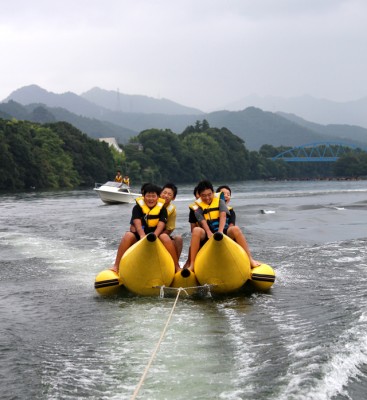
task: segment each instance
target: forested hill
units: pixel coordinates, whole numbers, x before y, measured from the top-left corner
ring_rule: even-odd
[[[96,181],[104,182],[113,176],[115,166],[113,157],[107,144],[90,138],[69,124],[61,122],[45,125],[24,121],[12,121],[0,119],[0,190],[38,188],[72,188],[80,186],[93,186]]]
[[[222,111],[207,114],[205,119],[213,126],[220,127],[225,127],[242,139],[249,150],[259,150],[263,144],[270,144],[276,147],[283,146],[296,146],[317,141],[337,141],[344,140],[365,148],[367,144],[367,129],[356,127],[336,125],[326,127],[316,124],[307,124],[303,121],[299,121],[269,112],[265,112],[252,106],[245,110],[236,112]],[[54,108],[38,104],[22,105],[13,101],[5,103],[0,103],[0,118],[16,118],[20,120],[28,120],[41,123],[61,121],[67,121],[93,138],[106,137],[115,137],[119,143],[126,144],[131,137],[135,136],[141,131],[154,128],[159,129],[168,129],[178,133],[182,132],[190,125],[195,125],[196,121],[203,118],[197,115],[173,115],[126,113],[109,112],[109,121],[90,118],[74,114],[62,108]]]
[[[334,175],[355,177],[367,175],[367,153],[360,150],[351,151],[334,163],[286,163],[282,161],[271,161],[272,157],[290,148],[263,145],[259,152],[249,151],[242,140],[226,128],[212,128],[206,120],[188,126],[180,135],[167,129],[163,130],[153,129],[143,131],[123,147],[125,152],[119,153],[105,143],[91,138],[66,122],[60,122],[41,124],[27,121],[7,120],[0,119],[0,190],[58,188],[93,187],[95,182],[103,182],[114,178],[116,169],[120,169],[129,175],[135,188],[148,180],[161,185],[168,181],[179,183],[192,183],[204,179],[226,182],[256,179],[274,179],[329,177]]]
[[[95,118],[90,118],[75,114],[63,108],[54,108],[46,106],[42,104],[30,104],[25,106],[11,100],[6,103],[0,103],[0,118],[8,119],[15,118],[19,120],[26,120],[41,123],[48,123],[60,121],[64,121],[70,123],[83,132],[94,138],[115,137],[119,143],[126,143],[130,137],[135,136],[138,132],[112,123]]]
[[[297,146],[316,141],[346,141],[362,147],[367,147],[367,129],[355,126],[341,125],[330,125],[326,126],[305,121],[300,118],[291,118],[289,115],[264,111],[259,108],[249,107],[240,111],[221,111],[206,113],[162,99],[158,100],[142,96],[130,96],[95,88],[79,96],[71,92],[60,94],[51,93],[35,85],[31,85],[14,91],[0,106],[0,111],[18,119],[26,119],[41,123],[59,121],[67,121],[92,137],[115,137],[119,143],[127,143],[129,138],[146,129],[169,129],[177,133],[183,132],[187,126],[195,124],[197,120],[207,120],[211,126],[225,127],[245,141],[247,148],[251,150],[259,150],[262,145],[269,144],[276,146]]]

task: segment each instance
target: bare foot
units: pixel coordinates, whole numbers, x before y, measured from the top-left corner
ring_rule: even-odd
[[[251,268],[254,268],[261,265],[262,263],[251,258],[250,261]]]
[[[117,266],[113,265],[110,269],[109,267],[110,270],[116,272],[118,275],[118,270]]]

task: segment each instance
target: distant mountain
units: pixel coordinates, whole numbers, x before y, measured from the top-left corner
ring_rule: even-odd
[[[119,93],[106,91],[95,88],[83,95],[87,95],[91,99],[95,94],[99,99],[100,104],[96,104],[91,101],[69,92],[62,95],[56,95],[34,85],[14,91],[8,98],[20,98],[23,103],[12,101],[5,103],[0,103],[0,113],[24,120],[28,119],[37,122],[66,121],[94,138],[114,136],[121,143],[125,143],[129,138],[146,129],[169,129],[176,133],[181,133],[188,125],[195,125],[196,121],[206,119],[212,127],[220,128],[225,127],[244,140],[247,148],[251,150],[257,150],[264,144],[269,144],[275,146],[296,146],[311,142],[333,140],[339,141],[346,140],[362,147],[367,147],[367,129],[356,126],[346,125],[323,125],[310,122],[292,114],[268,112],[255,107],[249,107],[240,111],[219,111],[205,114],[199,111],[193,114],[180,114],[136,112],[120,112],[111,110],[113,99]],[[66,103],[65,107],[56,104]]]
[[[227,111],[214,112],[206,116],[210,125],[216,127],[226,127],[233,133],[245,140],[246,146],[250,149],[258,149],[264,144],[269,144],[275,146],[296,146],[312,142],[331,140],[341,140],[337,135],[331,135],[327,137],[320,132],[311,129],[305,126],[300,125],[281,116],[270,112],[266,112],[254,107],[250,107],[242,111],[233,112]]]
[[[0,112],[4,113],[9,116],[15,118],[19,120],[25,120],[30,117],[29,116],[29,112],[25,107],[18,103],[14,101],[10,101],[6,103],[0,103]]]
[[[283,112],[297,115],[309,121],[321,124],[345,124],[361,126],[367,129],[367,96],[358,100],[346,102],[336,102],[328,100],[315,98],[311,96],[303,96],[290,98],[272,97],[262,97],[255,95],[250,95],[238,101],[228,104],[222,108],[233,111],[245,109],[250,106],[258,107],[263,110],[274,112]]]
[[[74,114],[65,109],[59,107],[57,108],[48,107],[44,105],[36,104],[31,104],[24,106],[14,101],[10,101],[6,103],[0,103],[0,118],[9,119],[13,117],[19,120],[27,120],[40,123],[44,123],[60,121],[65,121],[70,123],[83,132],[94,138],[109,137],[115,137],[119,143],[126,143],[131,136],[135,136],[138,132],[113,124],[109,122],[96,119],[89,118]]]
[[[11,115],[8,114],[0,110],[0,117],[1,119],[5,119],[6,120],[11,119]]]
[[[9,95],[4,101],[5,102],[12,100],[24,105],[35,103],[45,104],[50,107],[61,107],[71,112],[88,117],[103,119],[104,115],[113,112],[142,113],[145,114],[158,113],[172,115],[197,114],[202,114],[201,110],[187,107],[166,99],[156,99],[146,96],[121,94],[115,91],[109,91],[97,88],[92,89],[80,95],[70,92],[58,94],[48,91],[36,85],[29,85],[16,90]]]
[[[151,97],[140,95],[129,95],[121,93],[117,91],[109,91],[96,87],[86,92],[81,94],[81,97],[102,107],[112,111],[128,113],[159,114],[180,115],[184,114],[188,115],[193,114],[203,114],[203,112],[197,109],[184,106],[167,99],[156,99]]]
[[[102,116],[106,110],[102,107],[90,102],[87,100],[71,92],[67,92],[62,94],[56,94],[48,91],[36,85],[29,85],[16,90],[9,95],[4,101],[5,102],[12,100],[22,105],[26,105],[35,103],[39,104],[43,104],[49,107],[61,107],[73,113],[89,117],[94,117],[97,115]]]
[[[367,129],[359,126],[347,125],[339,125],[335,124],[323,125],[307,121],[293,114],[289,114],[281,112],[277,113],[277,114],[296,123],[297,124],[305,127],[319,133],[323,135],[334,137],[336,136],[346,141],[350,142],[363,143],[367,143]]]

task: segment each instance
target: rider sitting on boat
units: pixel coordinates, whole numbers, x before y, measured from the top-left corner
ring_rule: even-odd
[[[175,251],[172,251],[172,247],[171,247],[168,242],[166,248],[170,253],[175,265],[176,272],[180,270],[179,261],[183,246],[183,240],[181,235],[172,236],[173,231],[176,227],[176,206],[171,202],[176,198],[177,192],[177,187],[172,183],[166,183],[163,187],[159,197],[165,201],[164,207],[165,207],[167,211],[167,222],[163,233],[167,234],[173,242],[174,247]],[[136,232],[136,229],[133,223],[133,221],[131,218],[130,225],[130,232]],[[145,186],[148,184],[144,183],[141,188],[141,192],[144,193],[145,191]]]
[[[252,268],[261,264],[257,261],[253,259],[245,237],[239,227],[234,225],[228,227],[227,218],[230,214],[224,200],[222,199],[220,195],[215,195],[213,187],[210,181],[204,180],[197,185],[197,190],[200,197],[195,202],[195,216],[201,227],[194,227],[192,231],[192,235],[190,247],[190,264],[189,269],[194,271],[194,265],[196,256],[201,246],[216,232],[227,234],[232,239],[236,241],[246,252],[249,258],[250,262]]]
[[[216,192],[219,193],[223,193],[224,199],[230,214],[229,217],[227,214],[227,221],[228,227],[235,225],[236,219],[236,215],[232,206],[228,205],[231,199],[231,190],[229,186],[227,185],[222,185],[217,188]]]
[[[118,272],[120,261],[125,252],[129,248],[139,240],[143,238],[149,233],[153,232],[162,242],[171,255],[177,253],[171,239],[167,234],[163,232],[165,228],[167,220],[167,211],[165,207],[165,200],[160,198],[161,188],[158,186],[150,183],[144,184],[144,191],[141,197],[136,199],[136,204],[132,210],[132,221],[135,228],[135,232],[126,232],[122,238],[118,249],[114,264],[111,268],[111,270]]]
[[[121,173],[121,172],[122,171],[118,170],[114,179],[115,183],[116,182],[122,183],[123,179]]]
[[[190,203],[189,209],[190,209],[189,213],[189,217],[190,229],[191,233],[196,226],[200,226],[195,216],[195,210],[197,206],[195,202],[191,204]],[[189,247],[187,260],[183,266],[183,269],[188,268],[190,265],[190,256],[191,252],[190,247]],[[197,190],[197,186],[196,186],[193,191],[193,195],[195,196],[196,201],[199,197]]]
[[[163,187],[159,196],[165,200],[165,207],[167,210],[167,221],[165,229],[162,233],[166,233],[170,237],[173,242],[176,251],[175,255],[171,254],[175,264],[176,273],[180,268],[178,261],[180,258],[183,246],[183,240],[181,235],[171,235],[176,227],[176,218],[177,214],[176,207],[172,202],[176,198],[177,194],[177,187],[172,183],[166,183]]]
[[[130,186],[130,180],[128,175],[125,175],[122,179],[122,183],[123,183],[128,186]]]

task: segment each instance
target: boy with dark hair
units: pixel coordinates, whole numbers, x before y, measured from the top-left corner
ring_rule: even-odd
[[[132,221],[134,228],[134,232],[129,231],[125,233],[121,240],[117,253],[113,267],[111,269],[118,273],[119,269],[119,264],[122,257],[126,250],[149,233],[153,232],[156,236],[160,238],[168,251],[172,250],[167,248],[167,242],[173,246],[170,239],[167,234],[163,233],[167,220],[167,211],[165,207],[165,201],[159,197],[162,189],[158,186],[147,182],[144,186],[143,195],[135,200],[137,204],[132,208]]]
[[[232,239],[236,241],[246,252],[250,260],[251,268],[260,265],[260,263],[253,259],[245,237],[239,228],[240,227],[234,225],[229,227],[227,223],[227,213],[229,216],[229,212],[224,200],[215,195],[213,187],[210,181],[204,180],[197,185],[197,190],[199,197],[195,202],[198,207],[195,211],[195,216],[201,227],[194,227],[192,231],[192,235],[190,247],[190,264],[189,269],[194,271],[194,264],[196,256],[201,246],[216,232],[220,232],[226,234]]]
[[[123,180],[121,173],[120,169],[119,171],[118,169],[115,177],[114,180],[114,181],[120,183],[122,183],[122,178]]]
[[[227,216],[227,221],[228,227],[235,225],[236,219],[236,215],[234,211],[232,206],[228,205],[231,199],[231,190],[229,186],[227,185],[222,185],[217,188],[216,192],[219,193],[223,193],[224,199],[230,214],[231,215]]]
[[[124,175],[123,180],[122,178],[122,183],[128,186],[130,186],[130,180],[128,175]]]
[[[195,202],[194,203],[190,204],[189,209],[190,209],[189,214],[189,219],[191,233],[195,226],[198,226],[198,222],[195,216],[195,210],[198,207]],[[199,195],[197,190],[197,186],[196,186],[193,191],[193,193],[195,197],[195,201],[199,198]]]
[[[170,239],[173,243],[175,251],[170,250],[171,246],[166,242],[166,247],[170,253],[174,261],[175,265],[176,272],[180,270],[180,267],[178,262],[182,251],[183,245],[183,240],[181,235],[172,236],[173,231],[176,227],[176,218],[177,214],[176,207],[172,202],[176,197],[178,191],[176,185],[170,182],[164,185],[160,194],[160,197],[165,200],[165,207],[167,211],[167,222],[163,233],[167,234]],[[164,243],[165,238],[161,241]]]

